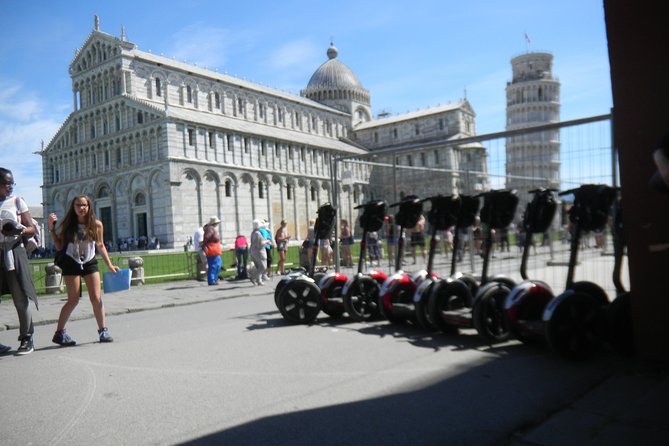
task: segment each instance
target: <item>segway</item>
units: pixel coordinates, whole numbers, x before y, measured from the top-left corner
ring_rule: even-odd
[[[358,322],[369,320],[377,317],[380,313],[378,300],[381,286],[387,278],[386,274],[376,269],[372,269],[363,274],[363,266],[366,253],[366,237],[368,232],[377,231],[382,227],[387,206],[386,201],[371,201],[365,204],[358,206],[354,209],[364,209],[359,221],[363,231],[361,240],[357,274],[352,277],[346,282],[342,291],[344,307],[350,318]]]
[[[317,211],[318,216],[314,225],[315,239],[312,249],[312,258],[308,274],[298,272],[287,275],[278,283],[275,292],[275,302],[283,317],[293,323],[309,324],[313,322],[323,307],[323,301],[321,292],[316,280],[321,280],[325,273],[319,273],[320,277],[314,274],[317,259],[318,245],[319,240],[329,239],[336,216],[336,209],[329,204],[324,204]]]
[[[525,280],[512,289],[506,299],[504,307],[509,329],[514,337],[525,343],[539,343],[545,341],[545,332],[542,317],[544,311],[549,302],[555,297],[549,285],[544,282],[529,279],[527,273],[527,262],[534,234],[546,232],[551,224],[557,209],[557,201],[551,189],[540,188],[529,192],[534,195],[532,199],[527,205],[522,222],[525,235],[520,271],[521,277]]]
[[[492,245],[492,230],[506,228],[513,219],[518,201],[516,190],[494,190],[480,194],[484,199],[484,205],[480,213],[481,220],[485,225],[484,238],[483,265],[480,285],[473,299],[469,285],[463,280],[444,281],[436,285],[429,296],[428,310],[432,321],[446,332],[453,332],[460,328],[475,328],[480,336],[490,343],[502,342],[508,339],[509,333],[503,311],[504,299],[515,284],[510,278],[500,275],[488,277],[487,273]]]
[[[431,208],[427,215],[427,219],[430,224],[431,234],[428,258],[428,262],[425,277],[419,285],[414,296],[414,309],[418,323],[425,329],[433,330],[437,328],[430,318],[428,308],[429,295],[435,283],[443,279],[438,278],[433,272],[433,263],[437,242],[436,234],[438,230],[446,230],[457,223],[462,199],[458,196],[445,196],[439,195],[422,200],[431,202]],[[451,271],[452,275],[455,268],[452,264]]]
[[[397,250],[395,272],[384,281],[380,291],[380,309],[381,315],[393,323],[402,323],[415,318],[413,299],[417,287],[416,283],[420,277],[411,277],[401,269],[404,244],[405,229],[416,226],[422,213],[422,202],[416,195],[410,195],[390,207],[399,206],[399,210],[395,217],[395,221],[400,227],[399,236],[397,242]]]
[[[605,335],[605,324],[601,317],[603,307],[609,303],[608,297],[602,288],[593,282],[583,281],[577,282],[573,281],[581,233],[585,231],[598,231],[603,229],[607,222],[616,193],[612,187],[604,185],[584,185],[576,189],[561,192],[560,195],[574,194],[574,202],[568,217],[575,227],[572,239],[566,290],[548,303],[543,315],[547,341],[552,350],[564,357],[575,360],[588,358],[598,349]]]

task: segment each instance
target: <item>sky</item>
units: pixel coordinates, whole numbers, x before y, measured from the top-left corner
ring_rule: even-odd
[[[371,95],[373,115],[383,111],[399,114],[458,101],[466,96],[475,111],[478,135],[505,130],[505,86],[511,79],[511,58],[530,51],[553,53],[553,74],[561,81],[561,121],[609,113],[612,106],[608,53],[602,0],[477,0],[463,1],[445,0],[287,1],[158,0],[0,0],[0,165],[13,171],[17,185],[14,193],[23,196],[33,206],[41,205],[42,159],[36,152],[53,137],[73,109],[72,89],[67,67],[94,27],[94,15],[99,15],[101,31],[120,37],[123,25],[128,40],[142,49],[296,94],[305,87],[314,71],[327,60],[326,51],[332,41],[339,51],[338,59],[351,68]]]

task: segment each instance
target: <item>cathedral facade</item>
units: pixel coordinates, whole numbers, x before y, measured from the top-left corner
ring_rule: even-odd
[[[93,199],[96,214],[105,226],[105,239],[113,242],[130,237],[159,237],[162,247],[182,247],[198,227],[217,215],[222,221],[220,230],[224,243],[230,243],[237,234],[250,234],[252,219],[265,218],[274,229],[283,218],[295,240],[303,239],[319,205],[332,200],[337,189],[341,217],[356,221],[355,206],[372,196],[388,194],[383,181],[375,186],[372,164],[345,162],[341,166],[347,173],[346,181],[331,181],[333,159],[360,156],[399,144],[432,142],[462,133],[474,134],[474,112],[466,100],[451,106],[390,118],[372,119],[370,95],[351,70],[337,59],[337,48],[330,46],[327,60],[315,72],[299,96],[142,51],[126,39],[124,30],[118,38],[101,31],[96,17],[94,28],[69,65],[73,96],[73,111],[42,151],[44,211],[63,215],[74,195],[85,194]],[[429,147],[430,163],[453,166],[460,162],[460,149]],[[434,193],[458,192],[458,178],[451,178],[433,186]],[[478,171],[485,171],[485,155],[477,146],[462,149],[474,153]],[[405,178],[407,191],[420,185]]]

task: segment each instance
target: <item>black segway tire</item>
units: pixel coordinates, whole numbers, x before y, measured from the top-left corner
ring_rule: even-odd
[[[631,313],[631,295],[628,291],[616,297],[606,310],[607,322],[607,332],[608,330],[607,340],[614,351],[627,357],[633,357],[635,353],[634,328]]]
[[[333,302],[329,300],[335,297],[340,297],[342,292],[342,288],[339,284],[333,283],[329,287],[321,289],[321,294],[325,293],[327,297],[327,301],[323,303],[322,310],[323,312],[331,317],[336,318],[341,318],[345,311],[345,308],[342,302]]]
[[[506,298],[511,290],[506,283],[498,283],[480,289],[481,293],[474,301],[472,311],[473,324],[479,335],[488,342],[492,344],[506,341],[510,338],[511,334],[508,321],[505,314],[504,305]]]
[[[584,360],[593,356],[601,346],[605,333],[605,323],[603,319],[603,305],[600,298],[591,294],[570,290],[557,297],[549,306],[551,313],[550,317],[544,318],[547,342],[553,351],[570,360]]]
[[[420,297],[414,299],[414,303],[416,316],[419,325],[425,329],[433,331],[439,328],[432,319],[429,310],[429,296],[435,285],[435,280],[432,278],[426,278],[424,282],[421,283],[416,293],[420,292]]]
[[[413,293],[408,297],[409,291],[405,286],[398,285],[389,293],[391,293],[389,298],[391,303],[388,309],[382,302],[380,306],[382,314],[390,323],[402,325],[411,322],[416,322],[415,318],[415,314],[402,314],[398,307],[397,307],[392,303],[408,302],[412,302]],[[382,295],[380,300],[385,299]]]
[[[322,307],[322,298],[320,289],[312,280],[296,279],[285,285],[281,291],[278,298],[278,307],[280,312],[284,318],[292,323],[299,324],[310,324],[315,320]]]
[[[459,309],[464,307],[465,303],[472,300],[467,284],[458,280],[453,281],[445,281],[435,284],[429,296],[428,303],[428,309],[430,320],[435,324],[438,329],[447,334],[457,334],[459,331],[459,326],[448,322],[443,316],[443,312]]]
[[[379,298],[380,288],[377,282],[370,277],[363,276],[355,278],[353,282],[349,285],[347,290],[343,297],[344,306],[346,311],[351,319],[357,322],[362,322],[371,320],[379,317]]]

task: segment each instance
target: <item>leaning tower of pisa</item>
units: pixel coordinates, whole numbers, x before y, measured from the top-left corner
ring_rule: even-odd
[[[506,130],[515,130],[537,125],[558,122],[560,118],[560,82],[553,75],[552,66],[553,54],[542,52],[524,53],[512,59],[512,80],[506,85]],[[548,187],[558,189],[560,185],[560,149],[559,130],[550,130],[541,132],[524,134],[507,138],[506,145],[506,187],[518,189],[520,200],[517,215],[521,216],[529,197],[528,191],[538,187]]]

